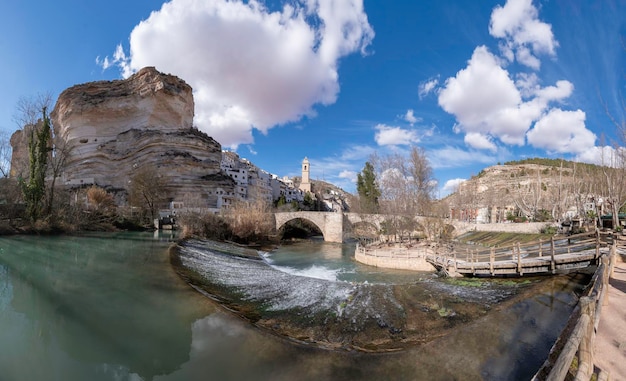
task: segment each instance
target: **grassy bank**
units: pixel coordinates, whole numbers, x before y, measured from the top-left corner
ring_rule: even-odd
[[[463,244],[470,244],[479,245],[487,247],[504,246],[514,244],[518,242],[523,243],[537,241],[540,239],[549,240],[552,235],[548,234],[532,233],[534,234],[522,233],[500,232],[491,232],[473,231],[464,234],[456,238],[457,241]]]

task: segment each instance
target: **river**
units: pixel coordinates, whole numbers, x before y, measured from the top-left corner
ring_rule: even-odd
[[[401,353],[383,354],[331,351],[295,344],[255,328],[229,313],[188,286],[172,270],[167,252],[169,241],[149,234],[116,233],[53,237],[23,236],[0,237],[0,381],[38,380],[388,380],[431,380],[470,379],[501,380],[528,379],[539,367],[576,301],[574,291],[581,287],[561,277],[541,281],[548,285],[547,291],[490,314],[480,321],[464,326],[433,342]],[[282,271],[331,280],[358,282],[411,282],[431,276],[401,272],[379,272],[351,261],[348,247],[312,242],[286,246],[265,256],[271,265]]]

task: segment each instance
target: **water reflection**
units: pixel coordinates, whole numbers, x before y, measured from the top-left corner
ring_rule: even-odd
[[[501,309],[442,338],[403,353],[376,355],[332,352],[301,346],[265,333],[219,309],[210,301],[189,288],[171,269],[166,251],[169,238],[154,240],[151,234],[110,234],[85,237],[0,237],[0,380],[249,380],[371,380],[528,379],[539,365],[575,301],[572,291],[577,287],[563,277],[546,282],[545,289],[519,303]],[[336,259],[338,254],[334,251],[321,257]],[[302,256],[311,255],[302,249]]]
[[[0,273],[2,277],[0,292],[1,305],[0,326],[13,328],[0,333],[0,369],[12,369],[21,375],[13,379],[41,379],[46,369],[54,369],[60,361],[81,364],[120,364],[115,366],[96,367],[92,370],[105,375],[112,371],[138,375],[144,379],[152,379],[155,375],[171,373],[188,360],[192,323],[214,310],[200,298],[196,306],[178,296],[191,293],[172,271],[168,272],[166,246],[158,241],[149,241],[132,236],[117,235],[114,239],[94,237],[14,237],[1,239]],[[37,367],[29,366],[35,360]],[[31,374],[40,370],[43,374]]]

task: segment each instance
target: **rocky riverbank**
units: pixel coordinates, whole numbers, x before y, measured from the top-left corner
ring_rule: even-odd
[[[381,352],[401,350],[431,341],[446,335],[456,328],[478,321],[493,311],[510,307],[533,295],[543,293],[555,278],[527,278],[516,280],[474,279],[438,279],[399,285],[335,282],[298,276],[282,272],[272,267],[252,250],[230,249],[206,241],[188,240],[170,248],[171,262],[178,274],[197,290],[217,301],[226,308],[260,328],[297,342],[335,350]],[[571,274],[560,280],[566,283],[573,282],[585,284],[581,274]]]

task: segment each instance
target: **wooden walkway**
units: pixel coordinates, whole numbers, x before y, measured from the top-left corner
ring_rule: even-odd
[[[437,268],[444,271],[450,275],[501,276],[514,275],[518,276],[536,274],[553,274],[557,272],[583,268],[597,263],[602,254],[608,253],[608,236],[596,232],[586,233],[564,237],[553,237],[549,240],[541,240],[530,243],[471,250],[467,249],[465,253],[460,253],[454,250],[450,252],[443,252],[437,249],[428,251],[424,254],[426,260]]]

